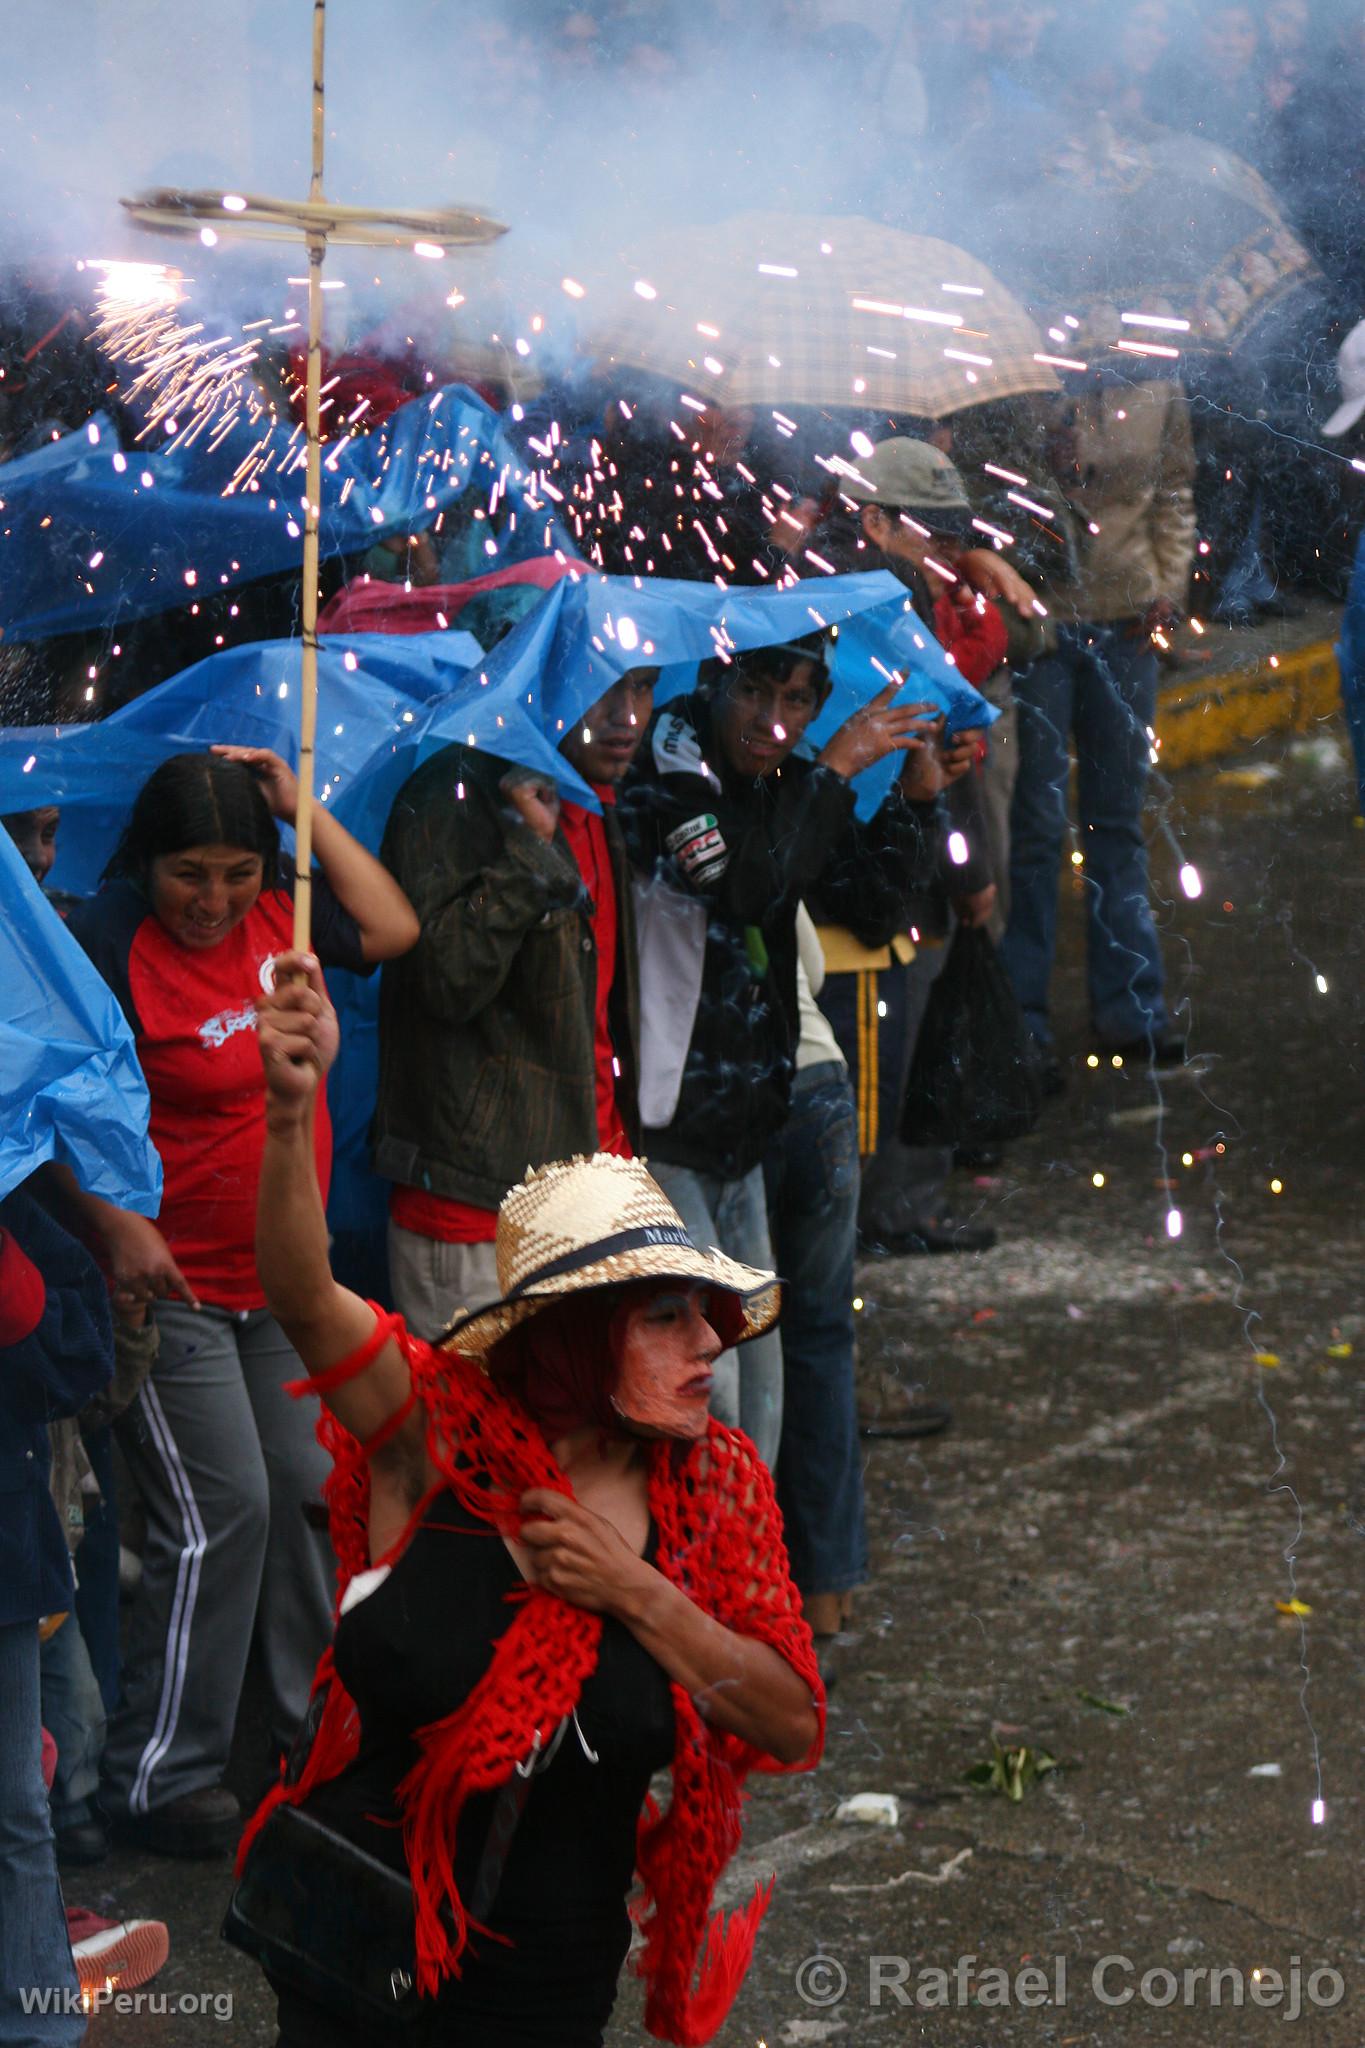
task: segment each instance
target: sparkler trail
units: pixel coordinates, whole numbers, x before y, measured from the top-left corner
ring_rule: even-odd
[[[119,384],[124,402],[144,419],[135,439],[142,442],[161,431],[169,449],[188,445],[207,432],[221,438],[244,412],[253,424],[266,416],[270,432],[279,422],[279,409],[270,402],[253,374],[261,355],[259,339],[240,334],[206,337],[204,323],[178,317],[189,298],[188,282],[179,271],[163,265],[94,260],[84,266],[96,273],[94,342],[130,380]]]

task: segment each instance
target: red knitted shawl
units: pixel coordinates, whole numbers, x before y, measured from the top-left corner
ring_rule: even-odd
[[[722,2026],[751,1960],[755,1935],[772,1893],[771,1879],[740,1913],[710,1916],[714,1884],[740,1843],[743,1784],[750,1770],[810,1769],[823,1746],[824,1700],[811,1638],[792,1585],[771,1480],[747,1439],[712,1420],[706,1438],[684,1449],[667,1441],[648,1445],[648,1502],[658,1532],[657,1569],[721,1624],[772,1646],[808,1682],[820,1717],[820,1733],[807,1758],[788,1767],[703,1720],[690,1693],[673,1684],[676,1736],[669,1807],[647,1800],[637,1834],[636,1866],[641,1888],[630,1909],[645,1938],[633,1965],[647,1984],[645,2023],[651,2033],[682,2048],[702,2048]],[[602,1617],[528,1586],[480,1681],[458,1711],[415,1732],[421,1757],[397,1788],[415,1904],[419,1988],[429,1996],[458,1968],[469,1924],[455,1885],[452,1847],[465,1800],[502,1784],[574,1707],[597,1658]],[[519,1495],[533,1486],[573,1491],[530,1414],[458,1353],[436,1350],[411,1336],[399,1318],[380,1315],[372,1336],[354,1356],[290,1391],[323,1393],[365,1368],[393,1335],[409,1363],[414,1397],[425,1407],[432,1460],[467,1510],[513,1533],[520,1524]],[[368,1567],[369,1458],[380,1439],[363,1447],[325,1412],[318,1435],[335,1460],[327,1491],[340,1597],[351,1577]],[[320,1661],[313,1690],[328,1689],[315,1740],[298,1781],[274,1786],[243,1836],[238,1865],[271,1809],[338,1775],[357,1754],[359,1714],[337,1677],[330,1647]],[[427,1496],[386,1558],[396,1557],[429,1502]]]

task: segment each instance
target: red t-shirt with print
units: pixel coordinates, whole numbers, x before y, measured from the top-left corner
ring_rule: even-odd
[[[272,957],[292,947],[293,906],[288,886],[264,890],[248,914],[217,945],[201,950],[179,945],[131,882],[117,882],[72,914],[71,927],[119,999],[132,1029],[151,1098],[150,1134],[164,1165],[164,1193],[158,1225],[195,1295],[208,1304],[245,1311],[266,1305],[255,1266],[255,1210],[265,1134],[265,1088],[255,1029],[254,999],[270,987]],[[312,945],[323,963],[365,972],[356,925],[315,875]],[[331,1129],[323,1089],[319,1090],[316,1120],[317,1168],[325,1200],[331,1165]]]

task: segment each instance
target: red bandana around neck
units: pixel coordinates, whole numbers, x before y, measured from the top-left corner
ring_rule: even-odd
[[[702,2048],[722,2026],[745,1975],[773,1884],[757,1887],[748,1907],[730,1916],[710,1912],[715,1883],[740,1843],[742,1788],[751,1769],[780,1772],[813,1768],[824,1744],[824,1700],[812,1640],[789,1576],[771,1478],[746,1439],[713,1421],[705,1438],[683,1450],[668,1441],[647,1446],[649,1508],[658,1532],[657,1569],[721,1624],[773,1647],[809,1685],[821,1726],[809,1755],[786,1766],[703,1720],[690,1693],[672,1685],[676,1733],[670,1802],[664,1811],[648,1800],[637,1831],[636,1864],[641,1890],[631,1909],[645,1940],[632,1965],[647,1984],[645,2023],[651,2033],[682,2048]],[[429,1997],[458,1969],[470,1928],[454,1879],[453,1848],[460,1813],[470,1796],[498,1788],[573,1709],[597,1658],[602,1617],[529,1587],[479,1683],[454,1713],[415,1732],[420,1758],[397,1789],[414,1897],[419,1987]],[[518,1526],[520,1494],[535,1486],[573,1492],[536,1422],[522,1403],[494,1386],[471,1360],[415,1340],[398,1317],[376,1311],[376,1330],[354,1356],[290,1391],[321,1394],[364,1369],[391,1336],[404,1349],[416,1397],[429,1417],[428,1445],[443,1480],[470,1512],[511,1532]],[[318,1435],[335,1460],[327,1491],[340,1597],[352,1576],[368,1567],[369,1453],[326,1412]],[[337,1677],[330,1647],[320,1661],[313,1689],[328,1688],[315,1740],[296,1783],[274,1786],[242,1837],[237,1868],[270,1811],[280,1803],[298,1803],[354,1760],[360,1717]],[[428,1503],[422,1501],[388,1559],[397,1555]]]

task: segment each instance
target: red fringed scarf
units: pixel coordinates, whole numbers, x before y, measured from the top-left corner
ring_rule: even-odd
[[[649,1507],[658,1531],[657,1569],[721,1624],[772,1646],[810,1684],[821,1731],[807,1758],[788,1767],[702,1720],[692,1696],[673,1684],[676,1735],[670,1804],[663,1812],[649,1799],[638,1830],[636,1863],[642,1889],[631,1910],[645,1938],[634,1965],[647,1984],[645,2023],[651,2033],[682,2048],[702,2048],[722,2026],[748,1967],[773,1884],[758,1887],[748,1908],[729,1917],[710,1914],[714,1885],[740,1842],[743,1787],[748,1772],[810,1769],[823,1747],[824,1701],[813,1644],[789,1576],[771,1478],[745,1439],[713,1421],[705,1438],[684,1450],[664,1441],[647,1446]],[[427,1996],[458,1971],[469,1925],[455,1885],[452,1852],[460,1814],[470,1796],[499,1787],[572,1710],[597,1659],[602,1617],[529,1587],[480,1682],[456,1712],[416,1732],[421,1757],[397,1788],[415,1905],[419,1988]],[[530,1413],[457,1353],[436,1350],[409,1335],[399,1318],[378,1314],[376,1329],[357,1354],[290,1391],[324,1393],[365,1368],[392,1335],[408,1359],[414,1396],[427,1410],[429,1450],[444,1479],[468,1511],[513,1533],[520,1523],[519,1496],[533,1486],[572,1492]],[[363,1448],[326,1412],[318,1436],[335,1461],[327,1492],[340,1595],[354,1574],[368,1568],[369,1457],[380,1439]],[[275,1805],[302,1802],[314,1786],[338,1775],[357,1754],[360,1717],[337,1677],[330,1647],[320,1661],[313,1689],[329,1688],[315,1739],[297,1783],[275,1785],[245,1831],[237,1863]],[[429,1502],[424,1499],[384,1561],[396,1558]]]

